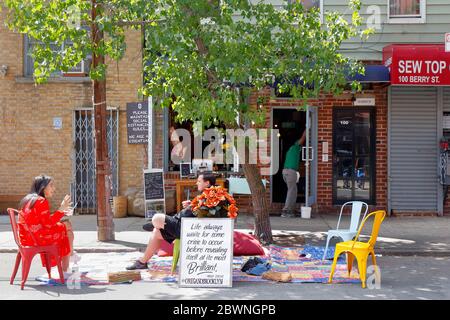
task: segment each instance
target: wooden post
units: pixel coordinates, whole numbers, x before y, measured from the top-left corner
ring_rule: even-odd
[[[93,80],[93,94],[94,116],[96,158],[96,181],[97,203],[97,219],[98,241],[110,241],[114,240],[114,228],[110,203],[109,198],[110,193],[108,180],[110,173],[110,168],[107,145],[107,134],[106,130],[107,125],[106,90],[106,79],[96,80]],[[95,21],[98,14],[96,0],[91,0],[92,8],[91,14],[92,18],[92,40],[95,48],[97,48],[104,36],[103,31],[99,30]],[[95,68],[100,65],[104,64],[105,59],[103,55],[99,55],[97,52],[93,52],[93,56],[92,67]]]

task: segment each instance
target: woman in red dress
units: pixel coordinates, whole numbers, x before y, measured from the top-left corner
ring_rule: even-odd
[[[19,236],[22,245],[34,245],[43,246],[47,245],[58,244],[60,256],[62,257],[62,267],[64,272],[67,272],[69,265],[69,261],[73,246],[73,234],[71,225],[69,221],[60,222],[61,218],[66,215],[71,215],[70,204],[71,206],[70,196],[66,195],[59,210],[51,214],[48,199],[52,197],[55,191],[55,187],[52,178],[47,176],[42,175],[35,178],[31,191],[20,203],[19,225]],[[41,254],[42,265],[46,267],[46,261],[45,256]],[[51,267],[56,266],[56,260],[53,256],[51,259]]]

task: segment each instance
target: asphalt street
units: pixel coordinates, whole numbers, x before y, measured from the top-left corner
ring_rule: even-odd
[[[82,300],[99,299],[115,300],[124,299],[140,300],[145,299],[155,299],[162,300],[169,299],[206,300],[210,299],[229,300],[274,300],[278,299],[289,300],[304,300],[315,299],[322,300],[335,299],[340,300],[347,299],[364,300],[377,299],[381,300],[402,299],[426,300],[437,299],[450,299],[450,257],[386,256],[376,257],[381,270],[381,281],[379,289],[362,289],[360,284],[302,284],[270,283],[251,283],[235,282],[232,288],[226,289],[205,289],[179,288],[177,284],[171,283],[160,283],[138,282],[127,284],[82,287],[81,289],[70,289],[64,286],[58,287],[44,286],[34,280],[36,276],[44,274],[46,270],[41,267],[38,256],[33,262],[29,277],[24,290],[20,290],[20,269],[14,285],[9,285],[9,279],[14,264],[15,254],[3,252],[0,256],[0,300],[28,300],[41,299],[45,300],[66,299]]]

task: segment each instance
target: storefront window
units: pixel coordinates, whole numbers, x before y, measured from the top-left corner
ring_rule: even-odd
[[[374,116],[374,109],[361,109],[337,108],[334,110],[333,137],[333,203],[338,204],[353,200],[359,200],[374,204],[375,199],[374,195],[375,191],[374,184],[375,135]]]
[[[192,163],[195,158],[195,143],[200,143],[195,139],[194,134],[193,123],[190,121],[178,122],[176,118],[176,112],[169,108],[168,127],[167,139],[168,143],[167,157],[168,161],[168,171],[179,171],[181,162],[187,162]],[[215,159],[216,151],[225,154],[226,150],[225,139],[221,139],[219,145],[222,150],[216,150],[215,146],[215,142],[213,138],[209,141],[206,140],[205,134],[201,142],[202,158],[197,159]],[[224,157],[221,162],[218,155],[219,161],[213,161],[213,171],[226,171],[231,170],[231,165],[227,165]],[[216,133],[224,138],[225,126],[211,126],[210,130],[216,128],[219,130]],[[211,155],[207,152],[205,151],[211,151]],[[210,156],[205,156],[206,153]]]

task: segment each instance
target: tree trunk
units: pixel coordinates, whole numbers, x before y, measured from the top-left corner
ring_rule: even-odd
[[[256,164],[243,164],[242,166],[248,183],[251,191],[252,199],[253,211],[255,219],[255,234],[258,239],[264,244],[268,244],[273,242],[272,231],[270,221],[268,206],[266,196],[266,192],[261,176],[259,169]]]
[[[97,215],[98,241],[111,241],[115,239],[114,234],[114,227],[110,203],[110,185],[107,181],[110,175],[110,165],[108,156],[107,139],[107,127],[106,86],[106,79],[100,80],[93,80],[93,93],[95,138],[96,158],[96,182],[97,204]],[[103,32],[99,30],[95,22],[97,16],[96,1],[92,0],[92,37],[94,45],[97,47],[103,38]],[[100,65],[104,64],[104,56],[94,52],[93,55],[92,67],[95,68]]]

